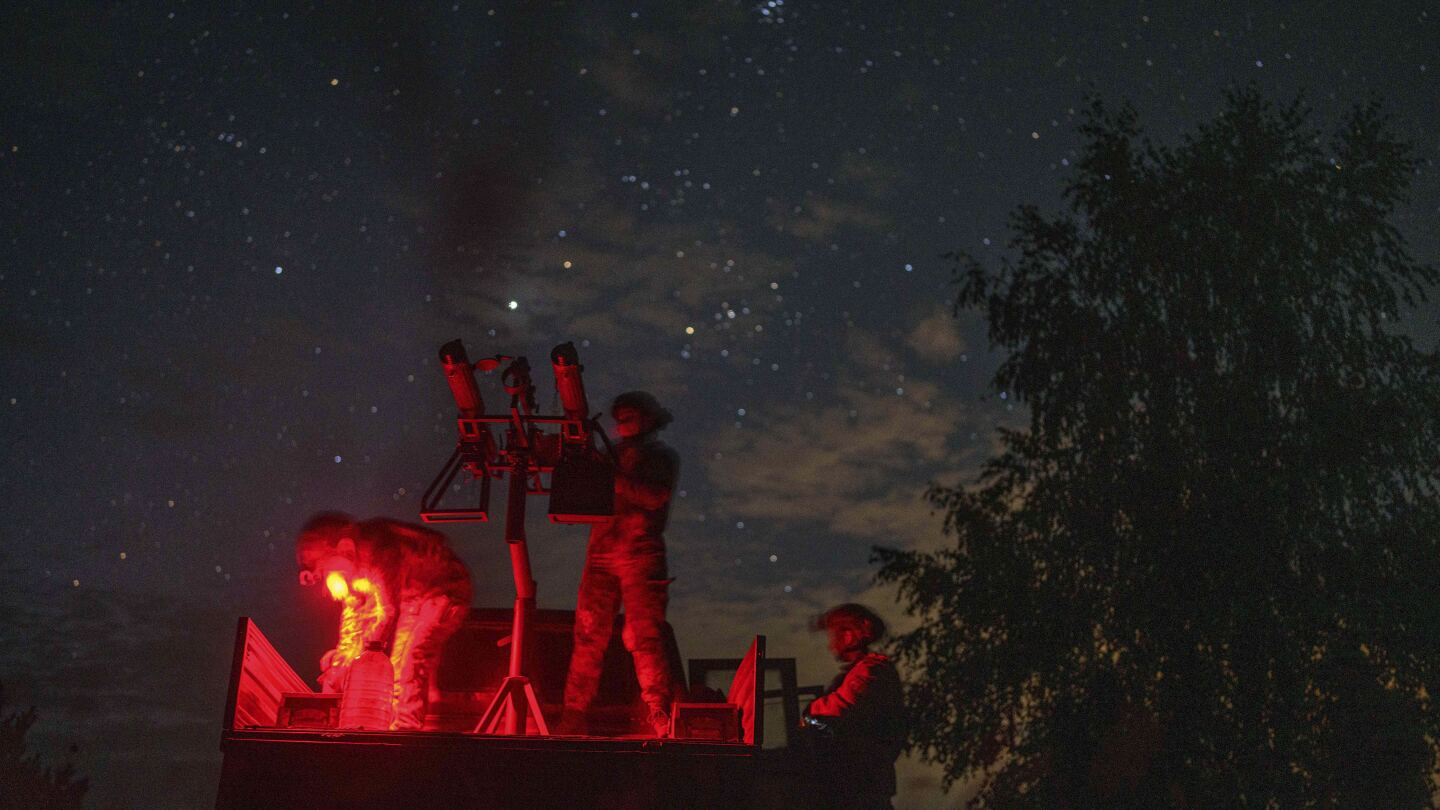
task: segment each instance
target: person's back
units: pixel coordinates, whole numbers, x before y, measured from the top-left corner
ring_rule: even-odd
[[[375,554],[388,558],[387,567],[393,567],[397,576],[398,599],[403,600],[424,596],[443,595],[467,606],[471,603],[472,591],[470,573],[464,563],[446,543],[444,535],[424,527],[383,518],[375,518],[362,523],[362,534],[376,543]]]

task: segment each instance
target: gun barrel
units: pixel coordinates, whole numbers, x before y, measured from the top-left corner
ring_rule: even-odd
[[[484,411],[483,401],[474,374],[474,367],[469,360],[461,339],[455,339],[443,345],[438,352],[442,368],[462,418],[477,418],[483,415]]]
[[[589,408],[582,378],[583,366],[579,365],[578,354],[572,341],[557,345],[552,349],[551,358],[559,397],[566,418],[583,424],[589,415]]]

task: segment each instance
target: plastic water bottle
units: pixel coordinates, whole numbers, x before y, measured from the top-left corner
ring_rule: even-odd
[[[394,681],[393,665],[378,643],[372,643],[361,656],[354,661],[346,678],[340,708],[338,726],[343,729],[388,730],[391,724]]]

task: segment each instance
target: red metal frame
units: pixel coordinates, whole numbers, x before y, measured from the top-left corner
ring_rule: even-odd
[[[283,658],[249,617],[242,617],[238,620],[230,681],[223,726],[227,732],[244,728],[273,727],[277,721],[280,706],[285,692],[314,692]]]

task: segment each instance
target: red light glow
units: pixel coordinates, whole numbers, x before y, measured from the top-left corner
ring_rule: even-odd
[[[343,573],[336,571],[332,571],[328,576],[326,582],[327,587],[330,593],[335,600],[340,601],[344,600],[349,594],[349,585]]]
[[[343,572],[333,571],[327,576],[326,583],[333,599],[343,602],[340,637],[332,665],[341,666],[350,664],[364,652],[366,642],[372,638],[383,625],[389,612],[383,600],[382,589],[378,588],[371,579],[362,576],[348,582]]]

